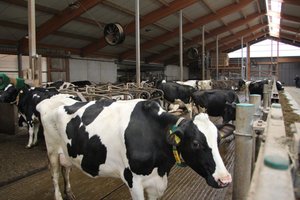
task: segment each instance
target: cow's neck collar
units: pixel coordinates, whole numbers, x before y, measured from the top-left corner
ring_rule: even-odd
[[[178,151],[176,146],[174,144],[172,148],[173,153],[176,163],[177,166],[182,167],[186,167],[186,165],[181,155]],[[184,119],[183,117],[180,117],[177,121],[175,125],[171,127],[170,134],[174,133],[173,132],[173,130],[175,130]],[[179,143],[180,142],[180,138],[175,134],[175,139],[176,143]]]

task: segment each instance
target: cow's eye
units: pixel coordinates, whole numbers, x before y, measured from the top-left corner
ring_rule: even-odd
[[[192,146],[193,149],[199,149],[200,147],[200,143],[197,141],[193,141]]]

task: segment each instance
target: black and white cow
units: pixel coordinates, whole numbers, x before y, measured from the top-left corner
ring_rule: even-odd
[[[175,82],[171,82],[161,81],[156,83],[156,88],[162,90],[164,94],[164,100],[165,100],[169,103],[174,103],[179,100],[182,101],[189,112],[190,113],[192,113],[192,106],[190,105],[191,101],[191,94],[197,90],[193,87],[188,85],[182,85]]]
[[[37,144],[37,138],[39,130],[42,129],[39,118],[39,114],[36,109],[36,105],[43,100],[59,93],[56,89],[48,89],[36,87],[32,87],[30,88],[27,84],[23,89],[18,89],[10,83],[5,89],[0,98],[0,102],[9,103],[16,103],[19,112],[21,116],[20,119],[21,119],[24,119],[28,126],[29,138],[26,148],[30,148]],[[22,122],[19,120],[19,124]]]
[[[57,90],[70,89],[76,89],[76,87],[73,83],[62,81],[56,81],[54,82],[49,82],[45,84],[45,88],[56,88]]]
[[[265,84],[268,84],[272,81],[270,80],[265,79],[265,80],[248,81],[246,82],[244,81],[246,89],[246,100],[248,95],[249,96],[251,94],[256,94],[261,95],[262,100],[263,98],[263,89]],[[278,91],[281,91],[285,89],[280,81],[276,81],[276,87]],[[243,80],[241,80],[240,85],[244,86],[243,85]]]
[[[177,81],[175,82],[182,85],[186,85],[191,86],[198,90],[208,90],[212,89],[212,80],[189,80],[185,81]]]
[[[236,104],[239,103],[239,98],[235,91],[231,90],[211,90],[207,91],[197,91],[192,94],[192,97],[193,101],[198,108],[205,108],[206,111],[209,116],[218,117],[218,116],[222,116],[224,124],[225,123],[227,123],[232,120],[235,120]]]
[[[167,177],[172,167],[175,163],[175,158],[172,151],[175,146],[185,163],[206,180],[207,184],[215,188],[221,188],[226,186],[232,181],[231,176],[226,169],[219,153],[217,141],[218,131],[216,127],[208,118],[207,114],[201,113],[192,120],[181,118],[165,111],[157,102],[143,99],[137,99],[125,101],[103,100],[87,102],[78,102],[69,98],[65,98],[63,94],[59,94],[43,101],[36,108],[40,111],[50,164],[50,169],[55,190],[55,200],[62,200],[58,179],[61,165],[65,184],[65,194],[73,200],[69,177],[70,166],[74,165],[91,177],[107,176],[121,178],[128,187],[133,200],[144,200],[144,192],[149,199],[156,199],[162,196],[167,187]]]

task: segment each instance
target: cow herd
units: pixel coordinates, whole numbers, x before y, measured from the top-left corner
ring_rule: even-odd
[[[201,81],[191,81],[184,82],[176,82],[156,81],[153,86],[163,91],[165,102],[174,103],[178,98],[185,104],[191,115],[184,118],[168,112],[166,107],[156,100],[142,99],[123,100],[105,99],[84,102],[72,95],[60,93],[58,89],[68,87],[77,87],[72,84],[65,86],[65,82],[55,83],[41,87],[30,87],[26,85],[19,90],[11,84],[6,87],[0,97],[0,102],[15,103],[18,107],[20,115],[28,125],[29,131],[29,140],[26,147],[30,148],[37,144],[37,132],[42,128],[45,139],[56,200],[63,200],[59,187],[59,176],[61,167],[64,181],[64,195],[69,199],[75,198],[72,192],[69,177],[71,166],[75,166],[91,177],[107,176],[120,178],[128,187],[133,199],[145,199],[144,194],[149,199],[156,199],[162,196],[167,187],[167,178],[172,167],[176,163],[184,163],[205,179],[208,185],[215,188],[226,187],[232,180],[231,176],[226,169],[223,162],[218,149],[218,143],[220,139],[219,131],[225,131],[230,135],[234,130],[234,126],[225,123],[235,120],[235,107],[240,99],[234,90],[213,89],[211,80]],[[224,120],[221,126],[212,123],[208,116],[221,116]],[[198,112],[193,112],[193,107],[197,108]]]

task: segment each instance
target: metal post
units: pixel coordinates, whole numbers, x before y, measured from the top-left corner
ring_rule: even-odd
[[[266,84],[264,84],[263,89],[263,106],[264,110],[267,109],[267,108],[269,105],[268,101],[269,103],[269,86]]]
[[[232,200],[241,200],[245,199],[249,189],[250,185],[252,165],[252,156],[253,138],[252,125],[254,110],[254,104],[237,104],[236,111],[236,121],[235,144],[235,157],[234,172],[233,191]]]
[[[205,27],[203,24],[202,29],[202,80],[206,79],[205,78],[205,36],[204,38],[205,31]]]
[[[219,57],[219,48],[218,43],[219,37],[217,34],[216,41],[216,80],[220,79],[218,77],[219,70],[218,72],[219,63],[219,59],[218,61]]]
[[[179,23],[179,31],[180,35],[179,33],[180,37],[179,35],[180,42],[179,40],[180,46],[179,52],[180,58],[180,81],[183,81],[183,38],[182,23],[182,10],[180,10]]]
[[[140,76],[140,25],[139,14],[140,16],[139,9],[139,0],[136,0],[135,5],[135,13],[136,11],[135,20],[136,30],[135,34],[136,40],[136,82],[138,87],[140,87],[140,81],[141,83]]]
[[[260,119],[262,115],[260,107],[261,105],[261,95],[255,94],[251,94],[249,98],[249,103],[254,105],[254,110],[253,121],[255,121],[260,120]],[[253,172],[254,168],[254,164],[256,160],[256,156],[258,153],[258,149],[259,151],[257,144],[259,144],[258,139],[259,138],[257,134],[255,133],[254,132],[253,138],[252,155],[252,168],[251,166],[252,171],[250,172]]]
[[[35,19],[35,0],[28,0],[28,30],[29,48],[29,66],[31,70],[31,76],[34,81],[35,78],[35,66],[36,48],[36,33],[35,24],[36,26]]]
[[[241,37],[241,78],[244,80],[245,79],[244,74],[244,69],[243,54],[243,37]]]

